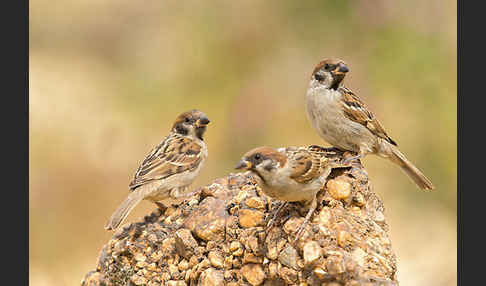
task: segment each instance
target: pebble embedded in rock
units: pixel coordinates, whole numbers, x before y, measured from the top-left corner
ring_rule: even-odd
[[[245,202],[248,207],[258,209],[265,209],[265,200],[260,197],[252,196],[254,197],[251,197],[247,198]]]
[[[246,209],[241,209],[239,212],[239,223],[242,227],[246,228],[259,226],[264,224],[264,213],[260,211],[256,210]]]
[[[245,264],[241,269],[241,273],[250,284],[254,286],[259,285],[265,280],[266,276],[264,271],[263,270],[261,265],[257,264]]]
[[[146,258],[142,253],[137,253],[135,256],[135,260],[138,262],[143,262],[147,259]]]
[[[216,242],[224,240],[225,228],[225,220],[228,214],[227,214],[224,201],[213,197],[207,197],[202,201],[197,209],[190,213],[184,224],[185,227],[194,232],[196,236],[205,241],[216,241]]]
[[[342,258],[341,258],[333,256],[327,258],[326,265],[327,272],[332,275],[335,276],[344,272],[345,272],[345,268],[344,263]]]
[[[201,273],[199,285],[204,286],[223,286],[224,284],[224,275],[223,271],[214,269],[215,268],[208,268]]]
[[[289,245],[284,249],[280,253],[278,257],[278,261],[282,264],[297,270],[300,268],[297,264],[298,256],[297,251],[293,247]]]
[[[351,238],[350,234],[346,231],[340,231],[338,232],[337,241],[339,246],[344,247],[345,247],[351,243]]]
[[[191,230],[185,229],[179,229],[175,234],[175,245],[177,250],[179,254],[188,259],[191,257],[194,252],[194,249],[199,246],[198,245],[197,241],[195,240],[190,231]]]
[[[332,180],[327,181],[326,185],[328,193],[335,199],[338,200],[343,200],[349,197],[351,193],[351,185],[349,182],[342,180],[334,179],[330,179]]]
[[[133,276],[132,274],[131,281],[136,285],[142,285],[147,283],[147,279],[145,277],[135,274]]]
[[[305,263],[306,264],[310,264],[314,262],[321,257],[322,251],[321,247],[319,245],[316,241],[309,241],[304,245],[303,250],[303,255]]]
[[[285,223],[283,229],[285,233],[290,234],[295,234],[295,233],[299,226],[303,223],[304,219],[305,218],[297,217],[292,217]]]
[[[224,259],[220,252],[218,251],[210,251],[208,255],[209,260],[214,267],[219,268],[223,268],[224,264]]]
[[[243,253],[243,245],[238,241],[233,241],[230,245],[229,251],[230,250],[232,254],[232,255],[237,256],[241,256]]]
[[[297,283],[298,273],[293,269],[286,267],[281,267],[280,271],[279,269],[279,274],[280,276],[287,284],[292,285],[296,284]]]

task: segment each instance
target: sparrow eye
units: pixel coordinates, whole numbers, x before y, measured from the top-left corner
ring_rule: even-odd
[[[191,122],[190,121],[190,119],[186,117],[184,121],[187,123]]]
[[[257,160],[260,160],[261,159],[261,155],[260,154],[256,154],[254,158]]]
[[[326,63],[324,67],[327,71],[328,70],[330,69],[330,65]]]
[[[314,77],[316,80],[321,81],[325,78],[324,77],[318,74],[315,74]]]

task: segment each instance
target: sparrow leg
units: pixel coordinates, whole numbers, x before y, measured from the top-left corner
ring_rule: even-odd
[[[310,219],[310,218],[314,212],[317,206],[317,197],[315,196],[310,205],[309,210],[305,218],[303,223],[297,229],[295,238],[293,242],[294,243],[298,240],[303,233],[303,229],[304,230],[306,225]]]
[[[361,153],[356,156],[349,157],[343,160],[343,164],[349,164],[353,161],[358,160],[364,157],[364,154]]]
[[[287,206],[288,202],[283,202],[285,203],[281,203],[281,205],[277,208],[276,212],[272,215],[272,217],[268,223],[267,222],[266,233],[265,231],[266,235],[271,228],[272,228],[280,213],[282,209],[286,206]]]

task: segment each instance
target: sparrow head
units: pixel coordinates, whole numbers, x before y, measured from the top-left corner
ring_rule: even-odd
[[[203,140],[203,136],[206,130],[206,127],[210,122],[209,118],[202,112],[198,110],[194,109],[183,113],[178,116],[175,121],[173,125],[172,130],[178,134],[191,136],[199,138],[201,140]]]
[[[329,89],[337,89],[344,78],[346,74],[349,70],[346,64],[342,60],[336,59],[323,59],[314,69],[312,74],[311,83],[319,86],[323,86]]]
[[[234,169],[249,170],[257,175],[264,181],[267,176],[278,168],[280,168],[284,166],[287,160],[286,156],[274,149],[269,147],[264,146],[255,148],[247,152],[237,164]]]

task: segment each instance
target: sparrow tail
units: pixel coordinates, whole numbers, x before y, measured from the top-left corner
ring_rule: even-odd
[[[415,166],[394,146],[390,144],[391,154],[390,158],[394,163],[398,164],[401,168],[415,183],[418,187],[424,190],[432,190],[435,188],[431,181]]]
[[[130,212],[144,197],[142,193],[135,191],[130,193],[128,197],[126,198],[112,215],[106,224],[105,227],[106,230],[116,230],[122,222],[123,222]]]

